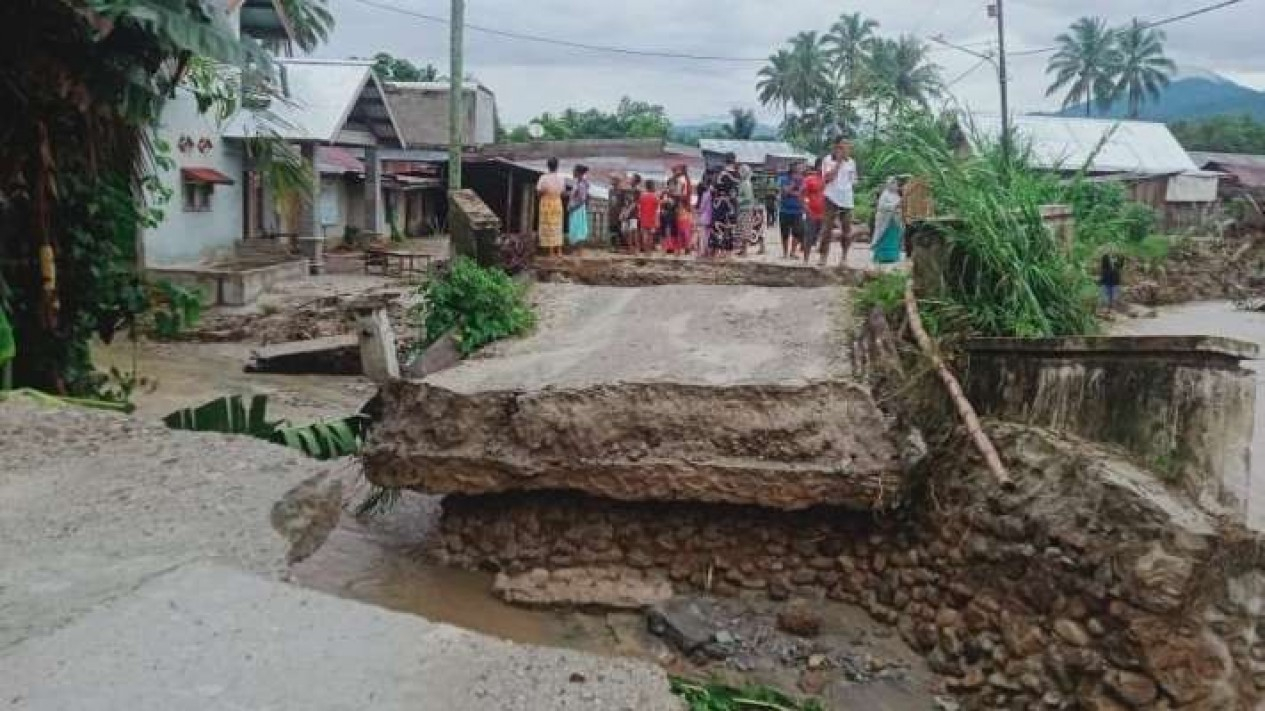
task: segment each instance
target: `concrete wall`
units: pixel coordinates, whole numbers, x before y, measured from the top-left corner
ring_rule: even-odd
[[[390,83],[385,88],[387,100],[390,104],[406,143],[412,147],[442,147],[448,144],[449,105],[447,88],[434,83]],[[467,88],[464,105],[465,113],[464,135],[466,146],[478,146],[495,142],[494,125],[495,98],[488,90]]]
[[[194,98],[183,89],[165,106],[155,136],[171,145],[170,157],[175,165],[169,170],[157,170],[164,185],[173,190],[170,202],[162,207],[165,216],[158,226],[143,233],[144,253],[147,266],[158,266],[193,263],[231,253],[234,243],[241,237],[243,221],[243,162],[239,147],[223,140],[213,118],[199,114]],[[235,185],[215,185],[212,195],[212,209],[206,212],[185,212],[183,205],[180,171],[182,167],[213,168],[233,179]],[[195,145],[186,151],[179,150],[181,136],[188,136]],[[196,144],[204,137],[213,143],[209,151],[201,153]]]
[[[1254,344],[1217,338],[1158,336],[1048,339],[980,339],[968,343],[969,364],[965,387],[973,404],[984,416],[1046,427],[1099,442],[1120,445],[1143,465],[1185,489],[1210,511],[1225,508],[1238,520],[1245,521],[1251,485],[1250,452],[1254,422],[1256,387],[1253,375],[1239,366],[1240,361],[1256,356]]]

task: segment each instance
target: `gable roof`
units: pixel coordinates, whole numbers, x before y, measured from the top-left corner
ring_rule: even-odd
[[[1233,176],[1243,185],[1249,187],[1265,187],[1265,155],[1240,154],[1209,152],[1190,152],[1191,157],[1201,168],[1218,170]]]
[[[335,144],[350,122],[361,124],[383,144],[403,147],[404,143],[391,107],[384,101],[382,88],[371,70],[371,63],[360,61],[285,59],[276,61],[282,72],[282,79],[289,102],[275,101],[268,109],[277,119],[276,132],[283,140]],[[228,122],[223,135],[230,138],[246,138],[259,135],[263,127],[256,116],[247,111],[241,111]]]
[[[770,156],[781,158],[797,158],[812,159],[812,156],[796,149],[788,143],[783,141],[712,139],[700,139],[699,146],[704,153],[723,154],[734,153],[739,164],[764,165]]]
[[[1198,168],[1165,124],[1139,121],[1075,118],[1031,115],[1020,115],[1011,119],[1017,141],[1031,148],[1033,164],[1038,168],[1075,171],[1090,161],[1089,172],[1098,174],[1127,172],[1145,175],[1173,174],[1196,171]],[[995,114],[976,114],[967,118],[968,134],[972,124],[978,134],[991,140],[999,140],[1001,133],[1000,116]]]

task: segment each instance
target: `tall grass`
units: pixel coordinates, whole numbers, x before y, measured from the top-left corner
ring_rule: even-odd
[[[943,223],[947,244],[946,293],[924,306],[932,320],[963,322],[970,335],[1023,337],[1061,336],[1090,333],[1097,330],[1093,312],[1094,285],[1085,269],[1057,241],[1043,223],[1040,206],[1060,200],[1063,190],[1054,176],[1036,171],[1029,165],[1029,152],[1019,145],[1007,160],[997,144],[976,138],[969,155],[959,155],[941,121],[910,115],[900,128],[894,128],[886,155],[876,156],[875,169],[881,171],[886,163],[926,179],[940,214],[953,217]]]

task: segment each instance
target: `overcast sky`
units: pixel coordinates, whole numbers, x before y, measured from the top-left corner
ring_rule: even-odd
[[[848,4],[818,0],[640,0],[633,2],[589,0],[467,0],[467,23],[587,43],[669,52],[758,58],[767,56],[799,30],[826,30],[839,13],[858,11],[879,21],[883,35],[912,33],[925,37],[940,34],[958,44],[985,43],[995,38],[995,26],[986,14],[987,0],[857,0]],[[521,124],[541,112],[594,106],[610,109],[624,95],[664,105],[675,122],[725,115],[731,106],[758,108],[753,87],[760,62],[727,62],[631,57],[506,39],[468,31],[466,68],[496,92],[504,123]],[[1265,52],[1260,49],[1264,0],[1246,0],[1240,4],[1167,27],[1169,55],[1185,70],[1213,70],[1256,88],[1265,89]],[[363,5],[359,0],[331,0],[338,27],[329,44],[317,53],[325,57],[367,56],[381,51],[446,68],[449,41],[446,26]],[[1212,2],[1206,0],[1010,0],[1006,4],[1009,50],[1014,51],[1048,46],[1055,35],[1082,14],[1101,14],[1114,23],[1171,16]],[[932,55],[949,81],[965,74],[951,89],[960,102],[977,111],[998,110],[996,72],[967,54],[939,48]],[[1046,55],[1013,58],[1011,70],[1012,109],[1019,112],[1052,108],[1058,101],[1044,98]],[[372,0],[417,12],[447,17],[449,0]],[[776,124],[777,113],[761,109],[762,119]]]

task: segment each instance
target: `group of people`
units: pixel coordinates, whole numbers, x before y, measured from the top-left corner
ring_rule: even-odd
[[[640,175],[612,177],[609,201],[608,226],[612,245],[629,253],[650,253],[660,249],[671,255],[719,258],[745,254],[750,246],[764,253],[765,214],[768,209],[757,202],[750,167],[739,164],[731,152],[720,169],[708,169],[695,186],[685,165],[674,165],[666,181],[643,180]],[[817,160],[811,170],[797,162],[778,178],[776,208],[783,257],[809,260],[815,249],[823,266],[827,263],[837,227],[845,261],[852,242],[852,219],[858,173],[848,140],[837,140],[829,154]],[[549,170],[536,184],[540,200],[539,245],[551,256],[561,255],[564,239],[574,245],[590,239],[588,211],[590,199],[589,169],[581,164],[574,167],[571,184],[559,173],[556,157],[547,162]],[[902,251],[901,182],[892,178],[877,200],[873,246],[874,258],[879,264],[899,261]]]

